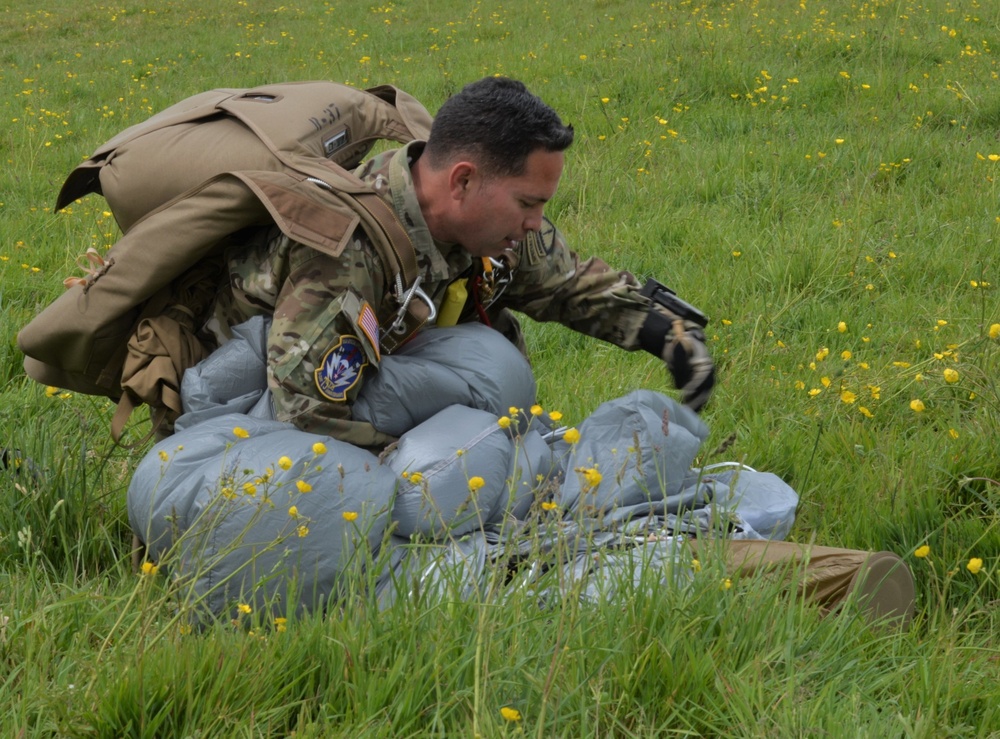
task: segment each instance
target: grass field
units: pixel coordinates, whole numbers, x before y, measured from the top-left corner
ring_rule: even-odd
[[[643,1],[634,0],[366,3],[157,0],[108,4],[7,0],[0,15],[0,383],[0,444],[18,450],[0,481],[0,735],[14,737],[701,736],[1000,737],[1000,272],[1000,5],[984,0]],[[601,605],[566,603],[542,611],[525,598],[439,604],[402,603],[381,613],[360,592],[341,613],[237,630],[223,623],[194,635],[176,619],[168,583],[131,573],[125,490],[143,451],[115,447],[109,437],[110,401],[47,389],[24,378],[15,333],[61,291],[79,253],[115,243],[117,229],[104,201],[93,195],[53,215],[55,197],[69,170],[119,130],[202,89],[323,78],[365,87],[390,82],[419,97],[432,112],[464,83],[491,73],[521,78],[577,129],[559,193],[547,211],[578,252],[665,282],[711,316],[709,346],[719,365],[720,386],[704,416],[712,431],[700,463],[732,459],[781,475],[802,497],[793,540],[900,553],[914,569],[918,614],[908,633],[873,631],[849,618],[822,618],[772,585],[741,580],[725,591],[708,575],[686,590],[660,590]],[[661,364],[549,325],[529,325],[528,337],[542,402],[573,420],[638,386],[671,392]]]

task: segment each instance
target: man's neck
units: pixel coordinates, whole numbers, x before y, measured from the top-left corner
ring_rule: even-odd
[[[442,231],[442,222],[443,210],[440,203],[445,203],[448,196],[446,178],[446,171],[437,171],[432,169],[427,161],[426,157],[420,157],[410,164],[411,174],[420,209],[432,237],[437,241],[451,242]]]

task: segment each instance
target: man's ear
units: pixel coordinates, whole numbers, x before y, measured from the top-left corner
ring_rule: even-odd
[[[470,191],[478,175],[478,169],[474,163],[466,161],[460,161],[452,166],[449,172],[449,190],[452,198],[456,200],[463,200]]]

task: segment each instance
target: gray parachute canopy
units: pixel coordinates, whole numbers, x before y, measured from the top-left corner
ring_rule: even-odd
[[[274,420],[266,384],[265,351],[267,321],[258,317],[237,328],[234,339],[185,374],[182,391],[185,413],[177,421],[175,434],[157,444],[141,462],[128,489],[129,522],[148,547],[148,555],[188,587],[193,610],[232,616],[238,602],[275,615],[320,608],[367,583],[385,606],[412,593],[471,596],[483,586],[491,560],[534,562],[520,569],[509,585],[556,594],[574,586],[583,597],[608,598],[623,580],[653,566],[672,582],[681,570],[663,567],[676,561],[675,535],[714,532],[745,539],[784,538],[793,523],[798,495],[777,477],[737,465],[698,470],[691,466],[709,430],[695,413],[664,395],[643,389],[603,404],[578,425],[579,441],[571,444],[545,414],[534,416],[535,382],[526,359],[500,334],[479,324],[429,330],[396,354],[384,357],[353,409],[357,417],[400,439],[381,459],[357,447]],[[497,420],[520,408],[509,425]],[[541,553],[552,560],[541,567]]]

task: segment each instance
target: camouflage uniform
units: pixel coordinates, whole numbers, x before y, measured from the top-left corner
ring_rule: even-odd
[[[377,329],[372,331],[371,312],[382,326],[399,310],[379,256],[365,232],[359,228],[351,244],[337,259],[297,243],[274,228],[260,230],[227,252],[231,288],[221,290],[209,328],[222,340],[230,327],[258,313],[274,314],[268,349],[268,380],[278,418],[308,431],[323,433],[363,447],[381,447],[393,439],[365,423],[351,419],[351,406],[367,374],[377,367],[380,357]],[[519,328],[506,309],[515,309],[538,321],[556,321],[573,329],[630,350],[638,348],[637,337],[650,305],[631,273],[615,271],[596,257],[581,263],[552,223],[546,219],[540,232],[530,234],[509,257],[512,277],[501,292],[498,288],[491,297],[489,279],[483,284],[483,311],[494,326],[519,342]],[[415,247],[422,288],[440,309],[450,282],[464,275],[474,281],[483,274],[482,264],[459,245],[434,242],[421,213],[409,167],[422,151],[424,142],[414,142],[401,149],[377,155],[355,171],[391,204],[407,229]],[[480,321],[480,314],[470,299],[459,321]]]

